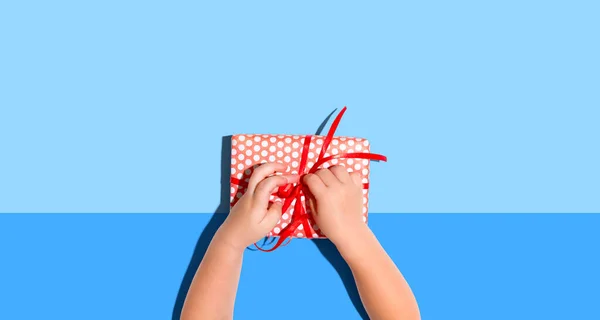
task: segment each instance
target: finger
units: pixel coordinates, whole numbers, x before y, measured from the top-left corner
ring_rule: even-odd
[[[329,168],[329,169],[334,175],[337,179],[343,183],[351,183],[351,179],[349,174],[346,168],[342,166],[338,165],[336,165]]]
[[[288,184],[288,180],[282,176],[273,176],[269,177],[258,183],[255,190],[254,189],[253,197],[257,204],[266,208],[269,202],[269,199],[273,190],[281,186]]]
[[[353,172],[349,174],[353,183],[359,186],[362,186],[362,180],[361,176],[359,172]]]
[[[308,197],[307,200],[310,209],[313,216],[317,216],[318,215],[316,203],[316,199],[313,197]]]
[[[291,174],[293,175],[281,175],[281,177],[283,177],[287,179],[287,184],[291,184],[295,183],[299,181],[300,176],[296,174]],[[281,187],[280,185],[276,185],[270,192],[271,194],[277,191],[277,189]]]
[[[327,188],[325,184],[323,182],[320,177],[315,174],[306,174],[308,175],[304,176],[303,181],[307,188],[308,188],[310,193],[316,197],[320,197],[320,195],[324,194]]]
[[[274,202],[267,211],[260,223],[263,226],[268,230],[272,230],[275,227],[282,215],[282,208],[283,204],[280,202]]]
[[[329,187],[340,183],[340,182],[332,172],[328,169],[319,169],[315,174],[320,177],[324,184]]]
[[[283,172],[287,170],[287,165],[280,163],[267,163],[262,165],[261,165],[255,169],[250,178],[248,184],[248,188],[247,193],[253,193],[259,183],[272,174],[276,172]]]

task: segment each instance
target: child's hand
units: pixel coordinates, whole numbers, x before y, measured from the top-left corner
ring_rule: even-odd
[[[313,197],[308,197],[315,221],[324,234],[337,246],[341,245],[350,240],[361,231],[368,228],[362,219],[363,197],[361,176],[357,173],[349,173],[346,168],[339,166],[333,166],[328,169],[320,169],[314,174],[308,174],[303,179],[304,183],[308,188]]]
[[[227,243],[237,249],[242,250],[264,237],[274,228],[281,216],[282,203],[278,202],[270,203],[270,195],[279,187],[291,183],[297,182],[299,176],[295,175],[271,175],[276,172],[285,172],[287,168],[286,164],[278,163],[268,163],[262,165],[255,169],[249,181],[247,190],[231,210],[225,221],[219,229],[215,237]]]

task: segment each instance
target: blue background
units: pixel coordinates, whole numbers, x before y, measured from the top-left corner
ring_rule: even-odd
[[[367,137],[372,143],[372,151],[387,155],[390,161],[373,166],[372,212],[600,212],[600,150],[598,146],[600,110],[599,9],[598,1],[438,1],[425,3],[305,1],[301,3],[259,2],[101,1],[3,2],[0,8],[0,212],[213,212],[218,205],[219,157],[222,136],[238,133],[314,133],[323,119],[336,108],[349,107],[337,134]]]
[[[188,269],[199,258],[202,246],[216,223],[209,223],[212,212],[225,210],[221,191],[222,137],[236,133],[313,133],[329,113],[346,105],[348,109],[337,134],[368,137],[373,151],[387,155],[390,161],[371,166],[371,225],[415,290],[425,319],[597,319],[600,313],[594,302],[600,300],[597,258],[599,217],[600,207],[600,125],[599,5],[596,1],[408,2],[277,2],[94,1],[0,2],[0,213],[0,288],[0,319],[167,319],[171,317]],[[348,273],[327,247],[318,248],[310,241],[297,241],[274,254],[247,253],[242,277],[236,318],[251,319],[281,314],[290,298],[309,298],[318,319],[336,317],[353,320],[357,314],[342,280]],[[293,291],[281,291],[281,284],[296,283]],[[261,305],[272,301],[282,306],[267,309]]]
[[[373,214],[369,224],[405,276],[415,293],[424,319],[459,319],[463,320],[502,319],[600,319],[600,308],[597,303],[600,296],[600,262],[597,257],[600,215],[586,214]],[[7,214],[0,216],[0,250],[2,261],[0,276],[0,319],[171,319],[183,278],[200,237],[199,253],[210,236],[201,234],[211,219],[211,214]],[[313,241],[298,239],[271,253],[246,251],[236,305],[235,319],[273,319],[286,315],[284,319],[360,319],[334,266],[339,266],[341,274],[348,278],[347,269],[325,259]],[[292,301],[302,301],[295,307]],[[307,318],[302,309],[311,315]]]

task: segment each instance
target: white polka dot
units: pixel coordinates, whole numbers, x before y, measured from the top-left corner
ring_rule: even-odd
[[[234,139],[232,142],[232,145],[235,146],[238,144],[238,141]]]
[[[367,219],[364,215],[362,218],[364,223],[365,221],[366,223]]]
[[[243,172],[247,175],[250,175],[252,173],[250,169],[247,169]]]
[[[286,142],[284,143],[289,143],[287,144],[291,143],[292,139],[290,137],[286,137],[284,141]]]
[[[249,166],[252,165],[252,160],[250,159],[246,159],[245,162],[245,164]]]
[[[298,158],[299,154],[299,153],[295,151],[293,152],[292,153],[292,157],[294,158]]]
[[[285,156],[284,161],[286,162],[290,162],[291,160],[292,159],[288,156]]]
[[[365,197],[363,197],[363,204],[366,204],[367,202],[367,198]]]
[[[347,140],[346,137],[342,137],[341,136],[340,141],[346,141]]]
[[[274,155],[270,155],[269,158],[269,162],[274,162],[276,159]]]
[[[246,137],[244,136],[239,136],[239,140],[241,141],[245,141],[246,139]]]
[[[238,146],[239,150],[241,151],[245,150],[245,146],[242,144]]]
[[[303,233],[299,233],[301,232],[297,233],[297,237],[303,237],[304,236]]]
[[[277,151],[277,157],[282,157],[283,156],[283,152],[280,150],[281,151]]]
[[[232,167],[231,170],[231,174],[235,174],[236,173],[236,169]]]
[[[292,147],[294,148],[298,148],[299,147],[299,143],[297,142],[293,142]]]
[[[299,163],[296,161],[292,161],[292,167],[298,167]]]
[[[268,154],[269,153],[265,150],[262,150],[261,152],[261,156],[266,157]]]
[[[318,238],[318,234],[314,233],[312,235],[313,238]]]
[[[313,152],[309,152],[308,154],[308,158],[311,159],[312,159],[316,156],[315,155]]]
[[[361,169],[361,165],[358,163],[357,162],[354,166],[355,171],[356,170],[360,170]]]
[[[362,174],[366,176],[367,174],[368,176],[369,170],[365,168],[362,170]]]
[[[363,214],[367,213],[367,209],[364,205],[363,208]]]
[[[295,135],[291,137],[293,137],[293,139],[297,139],[301,138],[297,135]]]
[[[256,154],[253,156],[253,160],[255,161],[259,161],[260,160],[260,156]]]
[[[368,140],[364,140],[363,143],[363,145],[366,146],[364,147],[369,146],[369,141]]]
[[[277,137],[281,139],[285,137],[282,135],[277,135]]]
[[[270,153],[271,152],[275,152],[276,151],[276,147],[273,145],[272,144],[269,148]]]
[[[282,223],[281,226],[283,230],[285,228],[289,225],[286,223]]]
[[[332,165],[337,165],[338,163],[338,159],[332,159],[331,162]]]
[[[326,152],[324,153],[324,157],[329,157],[330,155],[330,153]]]
[[[259,140],[261,140],[259,136],[255,136],[254,139],[254,141],[259,142],[261,141]]]
[[[236,155],[237,154],[237,150],[236,149],[232,149],[232,151],[231,149],[232,155]]]
[[[355,142],[353,141],[355,140],[350,140],[346,143],[350,146],[353,146]]]
[[[369,160],[367,159],[363,159],[362,162],[363,165],[365,166],[369,165]]]
[[[312,141],[309,146],[310,149],[314,149],[315,147],[315,145]]]
[[[362,183],[368,183],[368,179],[366,178],[362,178]]]
[[[244,158],[245,158],[243,154],[239,154],[238,157],[238,159],[241,160],[239,161],[244,160]]]
[[[292,170],[292,174],[298,174],[298,171],[296,170]]]
[[[242,197],[242,193],[240,192],[239,191],[236,195],[237,198],[241,198]]]
[[[337,140],[333,140],[332,143],[333,145],[337,146],[339,143],[339,141]]]
[[[252,146],[252,141],[251,140],[247,140],[245,144],[248,146]]]
[[[281,141],[278,141],[277,143],[277,147],[282,148],[284,145],[285,144]]]
[[[269,140],[270,142],[275,143],[276,142],[276,138],[275,137],[271,137]]]
[[[252,150],[248,149],[247,149],[245,153],[247,156],[251,156],[252,154]]]
[[[231,164],[233,164],[233,165],[237,163],[237,162],[236,158],[232,158],[231,160]]]
[[[331,150],[331,153],[334,155],[338,154],[338,150],[339,149],[335,148]]]
[[[314,166],[314,162],[312,161],[308,161],[307,163],[307,167],[310,168],[313,166]]]
[[[243,175],[242,173],[238,173],[237,176],[238,179],[241,179]]]
[[[262,141],[261,144],[262,147],[267,147],[268,146],[268,142],[266,141]]]
[[[326,169],[330,167],[330,164],[328,163],[324,163],[323,166],[323,168],[327,168]]]
[[[253,149],[256,153],[257,152],[260,150],[260,146],[258,145],[254,145]]]
[[[289,217],[290,216],[286,213],[285,213],[282,215],[282,219],[287,220]]]
[[[355,146],[356,151],[361,151],[362,149],[362,145],[358,144]]]
[[[352,158],[349,158],[348,160],[347,158],[347,162],[350,166],[351,165],[355,162],[354,161]]]
[[[367,189],[363,189],[362,192],[365,196],[368,192],[368,190]]]
[[[288,146],[287,145],[284,149],[285,152],[287,153],[291,152],[291,148]]]
[[[302,224],[298,226],[298,230],[303,230],[304,228],[304,227]]]
[[[322,145],[323,143],[323,139],[317,139],[316,142],[318,145]]]
[[[275,234],[280,234],[278,233],[282,230],[278,227],[275,227],[273,230]]]
[[[346,145],[345,144],[341,144],[339,147],[339,149],[343,151],[346,150]]]

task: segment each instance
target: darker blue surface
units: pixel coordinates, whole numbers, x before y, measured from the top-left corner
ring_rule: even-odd
[[[572,214],[371,214],[370,225],[411,285],[418,299],[424,319],[597,319],[600,315],[596,302],[600,299],[597,251],[600,240],[597,230],[600,223],[600,215]],[[180,291],[185,291],[186,274],[194,253],[202,250],[203,239],[198,247],[198,240],[211,219],[211,214],[4,214],[0,217],[0,319],[171,319],[179,306],[176,302]],[[288,319],[304,319],[305,311],[313,319],[360,319],[340,274],[348,276],[345,264],[332,266],[312,240],[294,240],[290,245],[272,253],[246,252],[236,307],[236,319],[276,318],[285,313]],[[299,299],[306,302],[299,306],[292,306],[291,302]]]

